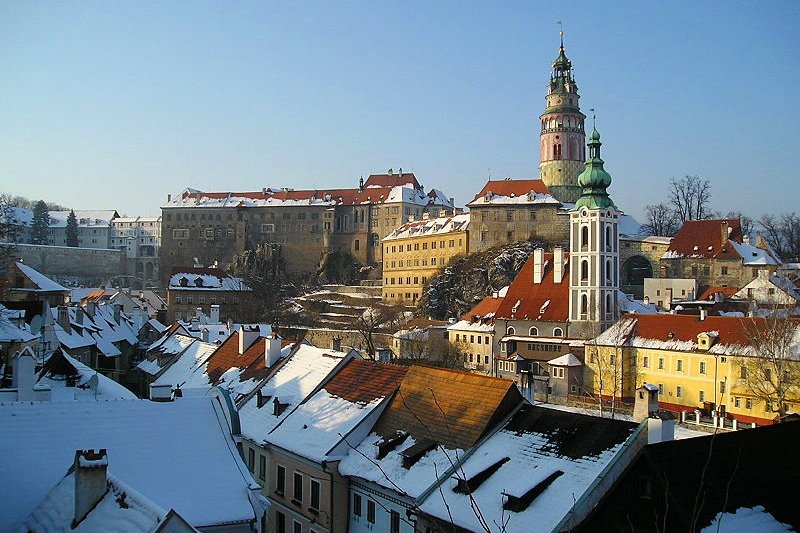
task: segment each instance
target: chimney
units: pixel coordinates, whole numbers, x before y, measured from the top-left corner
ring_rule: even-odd
[[[173,400],[172,393],[172,386],[170,383],[166,383],[160,384],[152,383],[149,385],[150,395],[150,400],[157,402],[169,402]]]
[[[204,313],[202,307],[197,307],[196,310],[196,315],[198,323],[199,324],[205,324],[207,321]]]
[[[57,319],[58,323],[67,334],[71,334],[71,329],[69,317],[69,308],[65,305],[59,305],[58,308],[58,317]]]
[[[561,247],[554,247],[554,283],[559,284],[563,281],[564,268],[564,249]]]
[[[200,332],[200,340],[204,342],[209,342],[210,334],[209,335],[209,330],[207,328],[203,328]]]
[[[107,470],[108,462],[106,449],[101,449],[97,452],[91,450],[76,450],[73,468],[75,481],[74,500],[75,506],[72,524],[73,530],[92,511],[108,491],[107,484]]]
[[[726,244],[730,233],[730,229],[726,220],[722,220],[724,221],[721,221],[721,242],[723,246]]]
[[[335,351],[341,351],[341,341],[342,341],[341,337],[338,337],[334,336],[332,340],[332,350]]]
[[[114,320],[117,324],[121,324],[121,316],[122,304],[118,303],[114,303],[113,305],[114,313]]]
[[[247,349],[259,336],[259,331],[257,328],[249,327],[242,325],[239,329],[239,344],[238,348],[239,350],[239,354],[243,354]]]
[[[85,312],[83,307],[79,306],[76,308],[76,312],[75,314],[76,318],[75,320],[77,324],[82,325],[84,322],[84,318]]]
[[[393,175],[393,169],[391,168],[389,168],[387,173],[389,176]]]
[[[257,408],[260,408],[259,409],[264,406],[267,402],[269,398],[269,396],[264,396],[260,388],[259,390],[258,388],[256,397],[257,401]]]
[[[700,308],[700,312],[699,319],[700,321],[704,321],[706,318],[707,311],[703,308]]]
[[[171,200],[171,194],[168,194],[167,197],[167,202],[170,202]]]
[[[96,302],[90,301],[92,302],[87,302],[86,306],[85,307],[86,315],[87,313],[90,317],[94,317],[96,309]]]
[[[544,250],[541,248],[536,248],[533,253],[534,260],[533,267],[533,284],[541,284],[543,279],[544,259]]]
[[[220,308],[218,304],[212,304],[210,310],[210,323],[215,324],[220,324]]]
[[[267,368],[271,368],[279,361],[281,354],[281,337],[275,333],[265,338],[265,365]]]
[[[13,366],[12,387],[17,388],[17,401],[34,401],[35,369],[35,362],[33,354],[30,349],[27,348],[15,354],[13,360]]]

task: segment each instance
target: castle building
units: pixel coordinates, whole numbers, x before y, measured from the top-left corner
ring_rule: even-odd
[[[454,256],[469,254],[469,234],[470,214],[459,214],[450,216],[433,218],[424,217],[423,220],[409,222],[399,227],[383,239],[383,277],[382,298],[384,302],[416,304],[428,280],[450,261]]]
[[[541,116],[540,151],[540,177],[554,197],[564,203],[575,203],[581,195],[581,189],[577,181],[578,176],[582,171],[585,158],[585,141],[584,124],[585,116],[580,110],[578,89],[572,73],[571,61],[565,56],[563,33],[558,57],[553,65],[546,98],[547,107]]]
[[[171,272],[173,268],[197,264],[226,266],[236,254],[269,242],[279,247],[289,272],[315,272],[324,251],[340,251],[349,253],[362,263],[382,265],[381,240],[412,216],[420,218],[426,213],[434,217],[454,211],[453,201],[436,189],[425,192],[413,173],[395,173],[390,169],[387,174],[372,175],[357,188],[320,190],[264,189],[256,192],[206,192],[188,189],[162,206],[162,237],[161,273]]]
[[[591,324],[603,331],[618,319],[619,267],[619,220],[621,213],[616,207],[606,191],[611,183],[611,176],[604,168],[604,163],[600,156],[600,134],[593,128],[589,143],[589,158],[585,164],[585,169],[579,176],[577,182],[583,191],[570,214],[570,239],[571,263],[569,310],[569,321]]]

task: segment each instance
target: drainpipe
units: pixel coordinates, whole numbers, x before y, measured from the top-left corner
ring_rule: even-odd
[[[333,472],[327,469],[328,465],[326,460],[321,461],[321,466],[324,473],[328,474],[330,483],[329,484],[329,521],[328,530],[333,532],[334,522],[334,510],[333,497],[334,487],[333,476]],[[349,485],[348,487],[348,517],[349,515]],[[346,526],[349,530],[349,519]]]

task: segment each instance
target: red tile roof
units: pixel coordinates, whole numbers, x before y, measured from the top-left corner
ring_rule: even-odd
[[[740,290],[736,287],[726,286],[703,286],[701,291],[696,300],[712,300],[714,295],[717,293],[722,293],[726,297],[732,297]]]
[[[766,326],[767,319],[761,318],[748,318],[724,316],[708,316],[702,321],[698,315],[675,315],[659,314],[657,315],[639,315],[634,318],[627,318],[622,320],[635,320],[635,336],[642,339],[648,339],[664,341],[691,341],[696,342],[698,333],[717,331],[717,343],[727,345],[748,345],[750,341],[748,330]]]
[[[505,418],[522,399],[513,381],[453,370],[414,365],[409,370],[391,404],[376,425],[375,431],[386,438],[396,436],[398,431],[406,431],[416,439],[431,439],[451,449],[466,449],[472,446],[497,422]]]
[[[267,370],[265,366],[265,338],[258,336],[245,350],[244,354],[239,354],[239,340],[240,332],[236,331],[226,339],[209,357],[206,372],[211,383],[217,384],[221,376],[232,368],[238,368],[244,370],[250,368],[248,374],[249,378],[263,379],[266,375]],[[245,380],[241,375],[240,379]]]
[[[462,316],[462,320],[468,321],[472,322],[478,320],[487,315],[497,312],[504,299],[503,297],[494,297],[490,295],[485,298],[470,310],[466,314]],[[493,318],[485,321],[485,323],[490,324],[495,320]]]
[[[380,363],[358,359],[353,359],[325,385],[324,389],[332,395],[354,403],[367,404],[376,399],[391,395],[399,386],[409,367]]]
[[[532,191],[539,194],[550,194],[549,190],[542,180],[538,179],[536,180],[490,180],[468,205],[490,192],[494,195],[507,196],[519,196],[527,194]]]
[[[402,179],[397,175],[382,179],[379,174],[371,185],[377,185],[367,188],[369,179],[363,191],[356,188],[331,189],[323,190],[318,189],[300,190],[273,190],[249,192],[204,192],[198,191],[194,192],[186,191],[182,194],[182,199],[193,198],[197,200],[208,199],[225,200],[230,196],[236,198],[245,198],[265,201],[271,198],[278,200],[308,200],[312,199],[323,200],[327,197],[332,201],[346,205],[360,204],[369,202],[374,203],[381,203],[388,198],[394,186],[392,182],[397,181],[399,185],[413,182],[417,188],[421,188],[412,174],[405,174]],[[412,176],[410,180],[404,177],[409,175]]]
[[[387,187],[391,188],[392,187],[404,185],[411,185],[416,189],[422,189],[414,174],[407,172],[402,173],[393,174],[374,174],[369,176],[364,185],[366,187],[374,186]]]
[[[740,243],[742,242],[742,233],[739,219],[720,219],[718,220],[702,220],[686,221],[672,240],[665,255],[668,259],[672,254],[687,257],[695,257],[719,259],[740,259],[740,256],[733,246],[728,244],[728,240]],[[726,238],[722,238],[725,231]]]
[[[569,254],[564,252],[564,273],[561,283],[556,284],[554,280],[553,253],[545,253],[544,258],[543,280],[540,284],[533,283],[533,271],[534,255],[531,255],[510,286],[496,313],[496,318],[524,320],[532,320],[558,322],[564,322],[568,320],[569,312]]]

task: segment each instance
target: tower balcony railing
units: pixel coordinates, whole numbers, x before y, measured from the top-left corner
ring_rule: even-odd
[[[555,127],[546,127],[541,129],[541,133],[568,132],[582,133],[585,134],[584,128],[579,127],[559,126]]]

